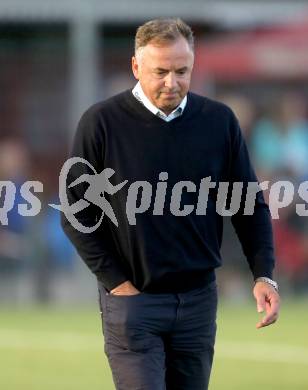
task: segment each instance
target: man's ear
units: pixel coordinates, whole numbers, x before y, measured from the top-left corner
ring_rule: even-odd
[[[132,59],[132,69],[134,76],[138,81],[139,79],[139,66],[138,64],[135,56],[133,56]]]

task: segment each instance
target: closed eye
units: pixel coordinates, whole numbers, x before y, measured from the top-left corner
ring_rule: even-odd
[[[161,75],[169,73],[166,71],[157,71],[156,74]]]
[[[181,74],[182,75],[186,73],[188,69],[187,67],[184,67],[179,69],[175,72],[178,74]]]

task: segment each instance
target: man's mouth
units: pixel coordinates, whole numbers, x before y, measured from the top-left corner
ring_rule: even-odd
[[[161,92],[167,97],[173,97],[177,96],[177,92]]]

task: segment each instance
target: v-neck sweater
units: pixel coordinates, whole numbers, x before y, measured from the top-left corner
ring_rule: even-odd
[[[132,89],[127,90],[92,106],[85,112],[80,120],[69,157],[81,157],[91,164],[76,163],[70,170],[67,180],[68,185],[83,174],[100,174],[106,167],[115,170],[109,181],[114,186],[126,182],[118,192],[104,194],[105,199],[110,205],[117,220],[118,226],[105,214],[98,229],[88,235],[77,230],[63,213],[61,219],[64,230],[89,268],[103,284],[107,290],[111,290],[126,280],[130,280],[141,292],[182,292],[205,285],[215,279],[215,269],[223,264],[220,252],[223,232],[223,217],[217,212],[216,203],[218,182],[243,182],[244,188],[251,182],[258,181],[250,160],[246,144],[237,119],[231,109],[221,102],[189,92],[187,96],[187,104],[181,116],[167,122],[152,113],[132,95]],[[241,244],[253,277],[265,276],[272,278],[274,263],[272,228],[269,209],[261,192],[257,192],[253,215],[243,215],[244,197],[238,212],[230,217]],[[89,202],[89,206],[74,215],[83,226],[93,226],[102,216],[102,208]],[[196,212],[203,178],[209,178],[217,184],[216,189],[210,189],[205,213]],[[66,189],[70,204],[82,199],[89,184],[82,183]],[[177,197],[179,189],[182,193]]]

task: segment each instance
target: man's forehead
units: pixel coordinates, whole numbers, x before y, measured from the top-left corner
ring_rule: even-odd
[[[172,60],[156,61],[152,61],[147,65],[153,70],[185,70],[191,68],[192,64],[192,60],[191,62],[190,59],[181,60],[183,59],[180,59],[176,60]]]
[[[179,68],[188,67],[192,64],[193,60],[193,55],[191,52],[167,51],[161,51],[145,51],[143,57],[144,62],[148,63],[152,68]]]

